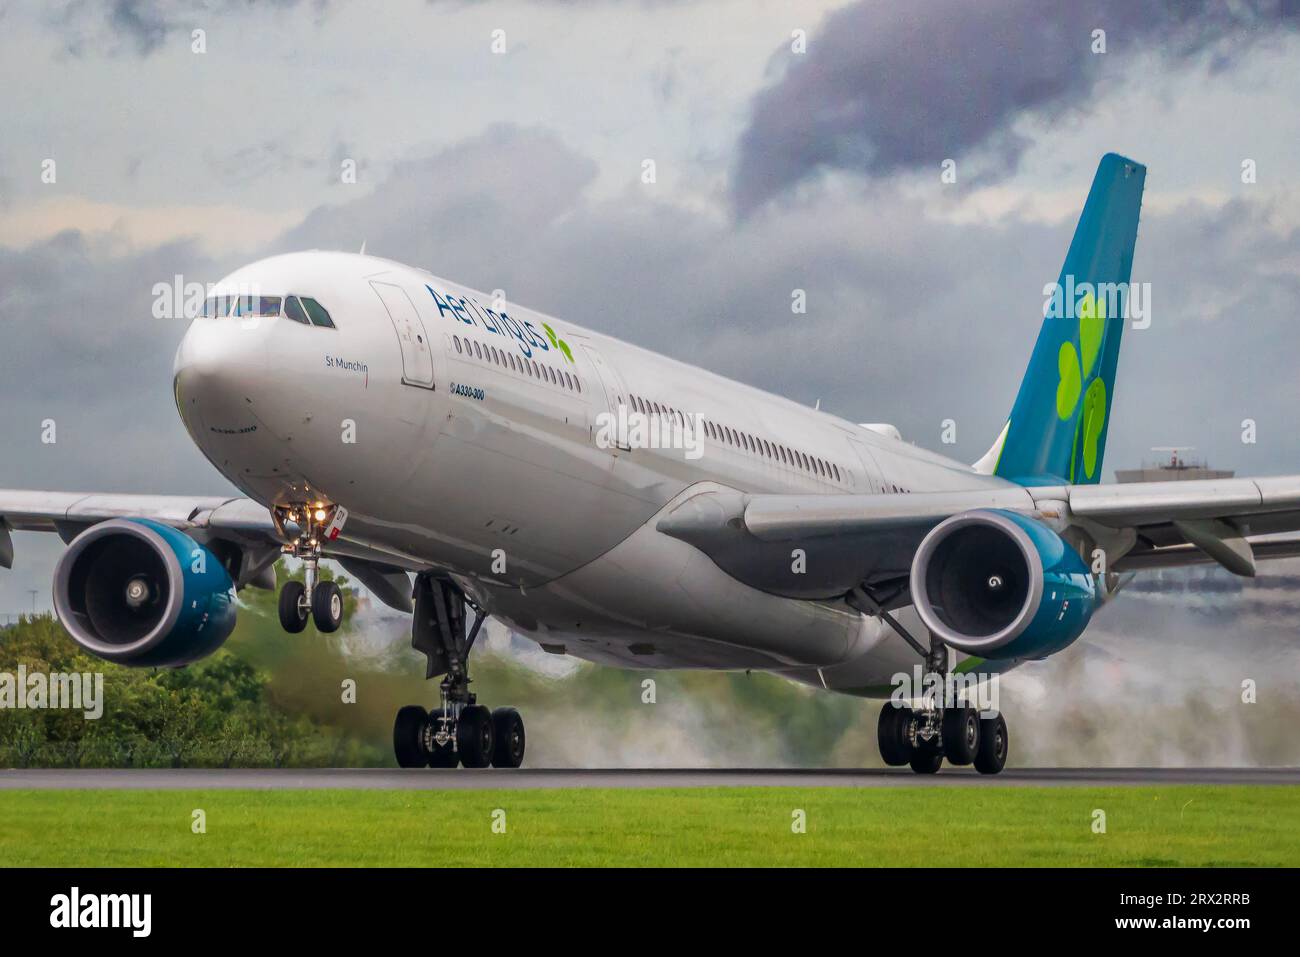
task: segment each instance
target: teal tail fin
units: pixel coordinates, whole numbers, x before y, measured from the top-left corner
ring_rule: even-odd
[[[1068,251],[1054,295],[1049,286],[1044,320],[1004,433],[981,465],[997,475],[1026,485],[1095,483],[1100,480],[1121,339],[1129,297],[1129,284],[1146,167],[1111,152],[1102,157]]]

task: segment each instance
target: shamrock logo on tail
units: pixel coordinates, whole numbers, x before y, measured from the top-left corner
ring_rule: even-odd
[[[563,339],[559,338],[552,328],[547,323],[543,323],[543,328],[547,335],[553,347],[558,348],[565,356],[571,364],[574,360],[569,346]]]
[[[1083,410],[1076,426],[1075,448],[1077,449],[1079,431],[1083,433],[1083,464],[1087,478],[1092,478],[1096,471],[1101,433],[1106,419],[1106,385],[1100,377],[1094,379],[1083,392],[1083,384],[1094,371],[1100,355],[1106,319],[1104,301],[1098,301],[1090,291],[1080,302],[1077,310],[1079,326],[1079,351],[1072,341],[1063,342],[1058,353],[1059,380],[1056,396],[1057,414],[1062,421],[1068,420],[1074,412],[1083,393]]]

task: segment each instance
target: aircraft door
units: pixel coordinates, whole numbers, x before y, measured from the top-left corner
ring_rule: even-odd
[[[626,451],[631,449],[624,426],[626,422],[626,406],[625,395],[620,378],[615,370],[609,366],[596,348],[585,341],[582,346],[597,373],[606,396],[608,410],[616,419],[619,424],[615,431],[617,448]]]
[[[434,387],[434,379],[431,346],[418,312],[406,292],[397,285],[371,280],[372,286],[386,309],[397,335],[402,354],[403,366],[403,383],[430,389]]]
[[[865,494],[876,494],[883,491],[883,483],[882,474],[878,465],[870,450],[865,444],[854,438],[850,438],[849,442],[861,462],[866,474],[867,488],[854,490]]]

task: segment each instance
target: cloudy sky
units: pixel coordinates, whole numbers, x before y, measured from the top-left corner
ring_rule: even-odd
[[[857,421],[894,421],[909,439],[971,462],[987,448],[1006,416],[1038,325],[1044,283],[1054,280],[1100,154],[1119,150],[1150,166],[1133,279],[1152,283],[1152,326],[1126,334],[1107,456],[1108,470],[1150,457],[1150,446],[1183,444],[1244,475],[1300,471],[1297,296],[1300,291],[1300,9],[1294,1],[1217,3],[1116,0],[1062,4],[1017,0],[887,2],[598,0],[586,2],[316,2],[220,0],[0,3],[0,383],[0,487],[210,493],[230,490],[188,442],[171,404],[171,360],[185,325],[151,318],[154,284],[177,275],[204,283],[267,253],[304,248],[366,248],[710,368]],[[0,613],[47,606],[55,543],[21,535],[17,570],[0,574]],[[808,314],[791,315],[791,290],[807,290]],[[941,422],[957,420],[957,444],[940,445]],[[1245,418],[1257,422],[1257,443],[1240,441]],[[57,442],[41,443],[43,420],[56,420]],[[941,183],[941,165],[956,162],[957,183]],[[644,160],[655,161],[656,183],[642,182]]]

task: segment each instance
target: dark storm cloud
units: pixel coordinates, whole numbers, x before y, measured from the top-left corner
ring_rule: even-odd
[[[138,252],[112,236],[88,237],[71,230],[21,250],[0,249],[0,371],[4,384],[6,458],[0,461],[0,487],[158,491],[220,491],[228,487],[189,446],[171,399],[172,360],[186,322],[153,318],[154,284],[171,283],[176,272],[198,282],[214,281],[226,267],[216,265],[189,242],[177,242]],[[55,444],[41,442],[43,420],[55,421]]]
[[[1026,112],[1049,118],[1064,111],[1082,109],[1100,79],[1119,70],[1134,55],[1153,47],[1174,60],[1205,54],[1212,69],[1221,67],[1254,43],[1300,23],[1300,5],[1291,0],[1247,0],[1229,5],[1210,0],[1093,0],[1051,5],[1034,0],[944,0],[904,5],[863,0],[830,14],[800,56],[783,47],[773,62],[787,64],[783,74],[755,98],[747,127],[741,136],[732,185],[733,203],[741,216],[821,169],[844,169],[878,175],[966,156],[979,150],[990,169],[1011,173],[1025,144],[1012,132],[1013,121]],[[1092,30],[1106,30],[1107,54],[1091,53]]]

